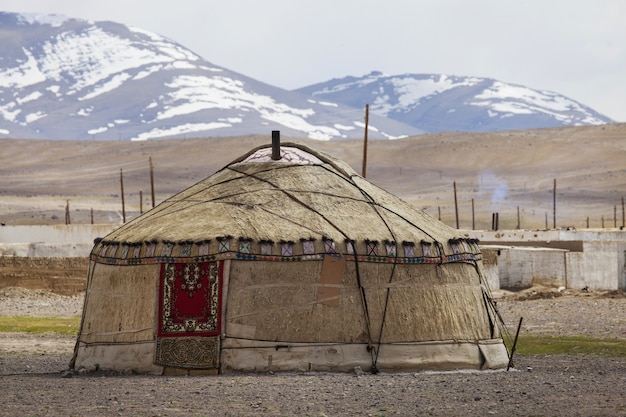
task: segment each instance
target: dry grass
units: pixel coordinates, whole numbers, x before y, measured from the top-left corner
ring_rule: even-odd
[[[622,225],[622,198],[626,193],[626,123],[602,126],[531,130],[493,133],[438,133],[394,141],[369,141],[367,179],[409,201],[452,226],[456,224],[453,184],[456,183],[460,228],[472,228],[472,200],[474,204],[474,224],[477,229],[490,227],[492,213],[499,212],[501,228],[516,228],[518,208],[521,228],[541,228],[552,226],[554,179],[557,183],[557,226],[586,227],[588,217],[590,227],[610,227]],[[156,203],[206,177],[254,147],[272,141],[269,132],[267,136],[126,142],[11,140],[3,140],[0,156],[0,221],[9,224],[64,224],[66,200],[70,202],[71,223],[90,223],[92,208],[95,223],[119,222],[121,217],[120,169],[123,170],[127,219],[139,214],[141,190],[143,211],[151,207],[149,168],[149,157],[154,163]],[[361,173],[362,140],[327,142],[295,139],[345,160]],[[283,137],[283,143],[292,139]]]
[[[80,322],[80,317],[53,317],[9,316],[0,316],[0,332],[22,332],[36,334],[44,334],[53,333],[61,335],[69,335],[73,336],[77,335]]]

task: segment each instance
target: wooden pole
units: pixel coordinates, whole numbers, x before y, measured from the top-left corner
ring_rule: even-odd
[[[617,228],[617,206],[614,206],[614,219],[613,217],[614,223],[614,228]]]
[[[520,318],[517,329],[516,334],[511,351],[511,353],[507,367],[508,372],[513,363],[513,358],[516,348],[517,342],[522,324],[523,318],[524,317],[520,317]]]
[[[140,214],[143,214],[143,197],[142,190],[140,190],[139,193],[139,198]]]
[[[124,224],[126,221],[125,206],[124,193],[123,176],[123,172],[121,167],[120,170],[120,179],[121,193],[122,213],[122,218]]]
[[[453,184],[454,196],[455,212],[456,224],[456,228],[459,229],[459,214],[458,209],[457,192],[456,183],[454,180]]]
[[[441,221],[441,208],[442,207],[438,206],[438,220]]]
[[[475,211],[474,200],[472,197],[471,201],[472,209],[472,230],[475,230]]]
[[[589,229],[590,224],[588,215],[586,219],[586,228]]]
[[[499,214],[498,212],[494,212],[493,214],[492,212],[492,230],[496,231],[499,230]]]
[[[517,207],[517,227],[515,228],[519,229],[521,228],[520,219],[520,209],[518,205]]]
[[[66,200],[65,215],[65,224],[68,225],[71,223],[70,216],[69,200]]]
[[[151,157],[149,158],[150,174],[151,194],[151,198],[152,206],[154,209],[155,205],[155,200],[154,183],[154,179],[153,166]]]
[[[626,220],[626,219],[624,219],[625,215],[624,217],[624,196],[622,196],[622,230],[624,227],[626,222],[624,220]]]
[[[367,157],[368,135],[369,112],[369,104],[366,104],[365,111],[365,118],[364,141],[363,155],[362,168],[362,177],[366,179]]]
[[[557,181],[555,177],[553,187],[553,228],[556,229],[556,193]]]
[[[548,221],[548,214],[546,211],[545,216],[545,229],[547,230],[549,228]]]
[[[625,204],[623,195],[621,199],[622,209],[622,228],[626,227],[625,226]]]
[[[94,224],[93,207],[92,209],[91,207],[90,212],[91,224]]]

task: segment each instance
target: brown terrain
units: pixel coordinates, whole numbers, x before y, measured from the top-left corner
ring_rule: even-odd
[[[155,377],[127,374],[66,372],[76,338],[70,336],[0,333],[0,416],[113,416],[245,416],[249,415],[302,416],[401,416],[422,415],[445,416],[626,416],[626,358],[582,355],[516,356],[511,371],[380,374],[350,374],[308,373],[233,375],[206,377]],[[622,225],[622,199],[626,191],[626,123],[603,126],[550,129],[481,134],[442,133],[394,141],[369,141],[367,179],[411,202],[450,225],[455,226],[454,183],[457,188],[460,228],[472,228],[472,200],[477,228],[490,228],[492,212],[500,212],[500,228],[517,228],[518,214],[521,228],[552,228],[554,183],[556,179],[556,227],[618,227]],[[149,157],[154,165],[156,203],[208,176],[255,146],[271,142],[269,131],[267,137],[214,138],[133,142],[2,140],[0,144],[0,222],[7,224],[64,224],[68,201],[72,223],[91,223],[92,211],[94,223],[120,223],[121,216],[120,168],[123,173],[126,219],[139,214],[141,190],[143,211],[151,207]],[[623,292],[591,292],[535,288],[516,293],[500,291],[494,295],[509,333],[514,335],[519,318],[523,317],[522,335],[585,336],[620,341],[626,340],[626,299]],[[83,293],[73,290],[64,295],[49,291],[0,286],[0,316],[76,316],[81,313]],[[298,140],[339,157],[361,172],[362,140],[324,142]]]
[[[369,180],[419,207],[455,227],[454,183],[456,183],[460,228],[472,228],[472,200],[474,204],[474,226],[478,229],[491,228],[492,213],[499,212],[500,228],[516,228],[519,210],[520,228],[541,229],[553,226],[555,179],[557,227],[570,226],[585,228],[588,220],[591,228],[622,226],[622,199],[626,191],[626,123],[601,126],[573,127],[489,133],[465,133],[457,132],[433,134],[392,141],[369,141],[366,176]],[[122,216],[120,169],[123,175],[124,197],[127,220],[152,206],[149,162],[152,158],[156,203],[203,179],[256,146],[271,143],[271,131],[265,136],[156,140],[142,142],[6,140],[0,141],[0,222],[7,224],[64,224],[66,206],[69,202],[71,223],[91,223],[91,209],[94,223],[120,223]],[[328,142],[296,139],[348,162],[357,172],[361,173],[363,144],[361,139]]]

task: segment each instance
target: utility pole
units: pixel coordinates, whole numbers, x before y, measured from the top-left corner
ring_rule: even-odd
[[[152,159],[150,156],[149,158],[150,174],[151,194],[152,207],[154,208],[155,206],[155,200],[154,183],[154,179],[153,168]]]
[[[127,222],[126,221],[125,206],[124,193],[123,176],[123,172],[121,167],[120,170],[120,177],[121,195],[122,211],[122,215],[123,223]]]
[[[556,229],[556,193],[557,181],[555,177],[553,187],[553,228]]]
[[[458,207],[457,192],[456,183],[454,180],[453,184],[454,196],[455,212],[456,224],[456,228],[459,229],[459,216]]]
[[[364,142],[363,156],[362,169],[362,178],[366,178],[367,156],[368,134],[369,112],[369,104],[366,104],[365,111],[365,119]]]
[[[65,224],[68,225],[71,223],[70,216],[70,209],[69,200],[66,200],[65,215]]]

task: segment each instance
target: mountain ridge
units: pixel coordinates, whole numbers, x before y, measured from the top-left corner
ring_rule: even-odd
[[[159,35],[113,22],[93,22],[56,16],[1,13],[2,41],[0,50],[0,137],[55,139],[141,139],[208,135],[221,136],[262,133],[277,129],[287,134],[325,140],[362,136],[364,111],[337,104],[319,103],[310,97],[269,85],[213,64],[178,44]],[[387,139],[422,133],[419,129],[383,117],[374,117],[371,122],[370,136]]]
[[[428,132],[453,131],[496,131],[614,123],[611,119],[580,103],[554,92],[536,90],[517,84],[507,83],[490,78],[471,76],[457,76],[442,74],[412,74],[386,75],[378,70],[360,77],[351,76],[334,79],[294,90],[316,97],[356,107],[363,106],[369,103],[372,113],[422,128]]]
[[[513,86],[496,80],[477,77],[461,77],[438,74],[407,74],[391,77],[376,71],[361,77],[344,77],[290,91],[273,86],[211,63],[179,44],[158,34],[114,22],[96,22],[56,15],[0,13],[0,138],[131,140],[261,134],[277,129],[289,136],[323,140],[359,138],[364,135],[364,105],[370,104],[368,136],[374,139],[395,139],[439,131],[490,131],[606,123],[613,122],[583,105],[556,94],[551,96],[522,86],[515,87],[530,96],[529,100],[508,101],[497,95]],[[573,107],[560,112],[549,107],[550,97],[558,104]]]

